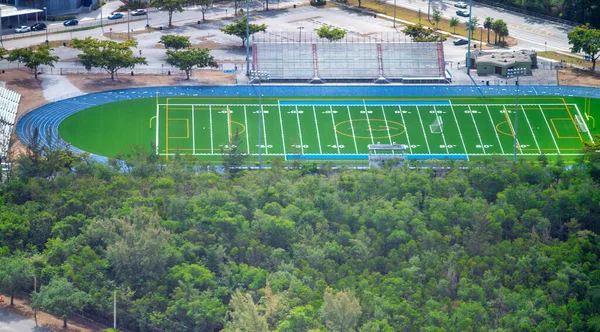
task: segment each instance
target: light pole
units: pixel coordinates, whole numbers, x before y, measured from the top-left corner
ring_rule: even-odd
[[[512,68],[507,70],[507,78],[511,78],[516,77],[516,96],[515,113],[514,135],[514,140],[513,163],[516,168],[517,156],[518,134],[517,136],[518,128],[518,118],[519,86],[519,77],[527,74],[527,68]]]
[[[299,43],[301,43],[301,32],[303,28],[304,30],[304,27],[302,26],[296,28],[299,30]]]
[[[2,39],[2,9],[0,6],[0,44],[3,44]]]
[[[101,26],[102,32],[104,32],[103,25],[103,6],[100,7],[101,21]]]
[[[394,0],[394,14],[393,27],[396,28],[396,0]]]
[[[428,0],[428,21],[430,21],[430,12],[431,4],[431,0]]]
[[[470,77],[471,57],[470,59],[471,41],[471,29],[472,5],[472,0],[470,0],[469,10],[468,31],[468,46],[467,59],[467,63],[466,70],[467,68],[467,73]]]
[[[43,7],[45,14],[44,20],[46,21],[46,46],[50,45],[49,44],[48,31],[49,28],[47,16],[47,7]]]
[[[249,63],[249,0],[245,0],[246,6],[246,74],[249,79],[250,74]]]
[[[146,19],[147,23],[146,26],[147,28],[151,27],[149,25],[149,15],[150,3],[151,2],[147,1],[146,10],[146,15],[147,21]]]
[[[127,24],[128,28],[128,35],[127,39],[130,40],[130,17],[131,11],[132,10],[128,9],[128,21],[127,19],[128,26]]]

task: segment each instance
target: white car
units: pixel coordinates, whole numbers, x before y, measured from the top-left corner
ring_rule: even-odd
[[[468,5],[464,2],[458,2],[454,4],[455,7],[464,9],[468,8]]]
[[[144,9],[137,9],[131,12],[132,17],[133,16],[135,16],[146,15],[147,13],[148,12]]]
[[[17,33],[21,33],[30,32],[31,30],[32,29],[28,26],[19,26],[19,27],[15,29],[16,34]]]

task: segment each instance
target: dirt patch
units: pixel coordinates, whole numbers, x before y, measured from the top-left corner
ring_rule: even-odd
[[[214,85],[231,84],[235,83],[235,78],[233,74],[226,74],[220,71],[195,70],[190,80],[186,80],[184,75],[149,75],[123,76],[116,80],[112,80],[108,77],[104,77],[99,75],[71,75],[67,76],[70,82],[82,91],[89,93],[117,89],[156,86],[198,85]]]
[[[567,68],[559,70],[559,79],[560,85],[586,86],[600,87],[600,73],[591,71],[587,69],[573,68]]]
[[[62,320],[43,312],[37,311],[37,320],[38,324],[49,328],[55,331],[86,332],[99,332],[103,331],[103,328],[92,323],[80,317],[72,317],[67,321],[68,327],[67,329],[62,328]],[[26,318],[27,319],[34,321],[34,315],[33,311],[29,305],[29,300],[24,297],[15,297],[14,302],[14,306],[10,306],[10,297],[3,296],[4,298],[4,302],[0,302],[0,307],[8,311]]]

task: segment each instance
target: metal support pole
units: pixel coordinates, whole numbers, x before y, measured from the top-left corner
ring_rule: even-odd
[[[245,0],[246,4],[246,74],[248,78],[250,76],[249,61],[249,35],[249,0]]]
[[[396,28],[396,0],[394,0],[394,14],[393,27]]]
[[[113,313],[113,329],[117,330],[115,329],[117,329],[116,321],[117,323],[116,306],[116,291],[114,291],[114,296]]]
[[[428,17],[428,21],[430,21],[430,12],[431,4],[431,0],[428,0],[428,14],[427,12]]]
[[[518,107],[519,93],[519,76],[517,76],[516,83],[516,95],[515,114],[515,118],[514,147],[514,151],[513,162],[514,166],[516,166],[517,158],[517,154],[518,134],[518,117],[519,111]]]
[[[129,8],[128,13],[128,21],[127,19],[128,26],[127,24],[128,30],[127,28],[128,32],[128,36],[127,39],[130,40],[130,23],[131,11]]]
[[[147,1],[146,14],[147,22],[146,26],[147,28],[151,27],[149,25],[149,7],[150,9],[149,5],[150,5],[149,1]]]
[[[261,79],[259,76],[259,86],[260,90],[258,94],[259,102],[259,107],[258,128],[258,156],[259,170],[262,170],[262,122],[263,112],[262,99],[261,90],[262,92],[261,83]]]
[[[0,44],[3,44],[2,37],[2,10],[0,6]]]
[[[471,27],[472,7],[472,0],[470,0],[469,11],[468,30],[468,46],[467,59],[467,63],[466,70],[467,68],[467,73],[470,77],[471,57],[470,59],[471,41]]]
[[[299,30],[299,43],[301,43],[301,32],[303,28],[304,30],[304,27],[302,26],[296,28]]]
[[[46,46],[50,45],[49,44],[48,32],[49,26],[47,16],[47,7],[43,7],[45,13],[46,29]]]

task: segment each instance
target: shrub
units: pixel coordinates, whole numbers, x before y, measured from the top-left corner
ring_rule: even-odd
[[[310,5],[315,6],[322,6],[326,5],[326,0],[311,0],[310,3]]]

